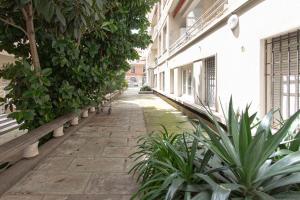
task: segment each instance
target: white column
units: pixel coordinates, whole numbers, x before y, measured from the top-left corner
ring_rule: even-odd
[[[180,96],[182,95],[182,86],[181,83],[182,85],[181,81],[182,83],[181,78],[181,69],[179,68],[175,68],[174,71],[174,94],[179,97]]]
[[[170,71],[167,67],[165,70],[165,92],[168,94],[170,94],[170,83],[171,85],[170,80]]]

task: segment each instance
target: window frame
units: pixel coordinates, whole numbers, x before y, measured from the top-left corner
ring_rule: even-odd
[[[204,59],[205,74],[204,79],[205,85],[204,83],[205,90],[204,101],[206,106],[210,108],[211,110],[216,111],[217,111],[217,57],[215,54]],[[208,68],[213,66],[210,66],[208,65],[212,63],[208,63],[210,60],[211,59],[213,60],[214,74],[214,79],[213,81],[214,83],[212,87],[214,88],[212,89],[209,89],[211,82],[212,81],[208,79],[209,75],[211,77],[208,73],[209,72]],[[214,100],[213,104],[212,105],[209,101],[209,96],[212,94],[209,94],[209,91],[211,91],[213,90]]]
[[[265,52],[264,74],[265,82],[265,113],[272,109],[279,109],[280,113],[275,113],[275,120],[280,118],[286,119],[289,117],[300,108],[300,58],[299,54],[300,38],[300,31],[299,30],[290,32],[286,34],[275,37],[272,37],[265,40],[264,48]],[[291,101],[293,97],[295,101]],[[295,108],[291,110],[291,106]],[[293,88],[294,92],[290,89]],[[279,44],[279,47],[275,46]],[[286,42],[287,44],[287,50],[286,47]],[[294,105],[291,103],[294,102]]]

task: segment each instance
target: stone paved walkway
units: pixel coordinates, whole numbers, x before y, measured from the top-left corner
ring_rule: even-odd
[[[192,128],[186,117],[183,116],[168,104],[159,98],[153,95],[137,95],[137,90],[127,90],[118,100],[113,103],[112,115],[103,114],[95,116],[87,125],[71,136],[40,164],[30,172],[4,195],[0,200],[82,200],[86,199],[93,200],[128,200],[136,188],[135,180],[127,173],[132,161],[127,157],[134,151],[137,139],[137,137],[155,129],[159,129],[159,124],[164,122],[177,128],[180,126]]]

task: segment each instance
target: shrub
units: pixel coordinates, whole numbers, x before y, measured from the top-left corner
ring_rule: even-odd
[[[147,47],[151,41],[150,37],[147,32],[148,21],[146,15],[157,0],[140,0],[122,1],[118,0],[104,1],[81,1],[65,0],[58,4],[56,1],[41,0],[35,1],[18,1],[2,0],[0,4],[0,10],[3,16],[0,25],[0,49],[16,56],[17,62],[0,71],[0,77],[12,81],[7,89],[8,94],[4,99],[0,99],[0,104],[9,101],[11,106],[16,106],[17,112],[10,115],[19,122],[24,122],[22,128],[30,130],[48,122],[57,117],[75,111],[89,105],[95,106],[101,102],[105,94],[125,87],[125,73],[129,68],[128,61],[138,59],[137,48],[143,49]],[[139,30],[138,33],[132,34],[133,29]],[[71,12],[76,5],[77,12]]]
[[[146,85],[144,87],[143,85],[140,89],[140,91],[152,91],[151,87]]]
[[[290,195],[285,192],[291,193],[291,191],[296,190],[295,184],[300,182],[300,151],[293,152],[281,150],[279,147],[281,143],[295,127],[300,111],[297,112],[286,121],[280,129],[272,134],[273,111],[269,112],[256,126],[251,126],[256,114],[249,116],[249,107],[246,108],[239,118],[237,118],[233,108],[232,99],[229,105],[229,109],[226,121],[226,129],[221,127],[212,113],[208,110],[208,114],[214,123],[214,128],[209,127],[205,122],[201,120],[197,130],[200,136],[196,138],[218,157],[223,165],[229,169],[231,173],[219,173],[218,176],[223,178],[215,180],[220,183],[224,183],[237,186],[234,188],[227,188],[231,198],[264,199],[272,199],[284,194],[287,198]],[[218,194],[218,191],[213,192]],[[297,198],[300,198],[300,194]]]
[[[249,105],[239,116],[234,112],[232,99],[229,104],[229,108],[225,127],[220,125],[211,111],[207,109],[207,114],[213,124],[207,124],[207,121],[201,120],[195,126],[195,132],[191,134],[186,133],[173,135],[166,130],[159,134],[153,134],[142,139],[138,147],[136,163],[131,172],[138,173],[138,180],[141,185],[138,191],[132,198],[151,199],[189,199],[194,200],[199,199],[203,200],[216,199],[222,200],[229,199],[283,199],[300,199],[299,185],[300,179],[300,157],[298,133],[290,140],[286,140],[299,124],[298,119],[300,110],[283,123],[282,127],[276,131],[272,129],[274,111],[269,112],[259,123],[254,123],[257,114],[249,115]]]
[[[194,196],[199,197],[198,193],[202,191],[202,196],[210,196],[210,193],[207,191],[208,187],[201,187],[205,183],[202,177],[206,177],[205,173],[210,173],[208,163],[209,159],[212,155],[210,151],[206,151],[199,147],[197,140],[191,137],[188,133],[180,134],[170,134],[164,127],[164,130],[160,132],[154,133],[148,136],[144,137],[139,141],[138,150],[135,154],[137,163],[133,167],[130,172],[138,173],[138,178],[137,178],[141,185],[137,193],[133,195],[132,199],[136,198],[148,200],[155,199],[190,199]]]

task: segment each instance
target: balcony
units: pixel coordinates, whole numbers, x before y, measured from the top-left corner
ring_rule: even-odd
[[[182,47],[194,38],[203,30],[216,19],[223,15],[223,14],[227,9],[228,0],[220,0],[216,2],[210,7],[197,19],[195,23],[186,30],[184,34],[177,39],[169,48],[169,51],[170,55],[172,54]]]

